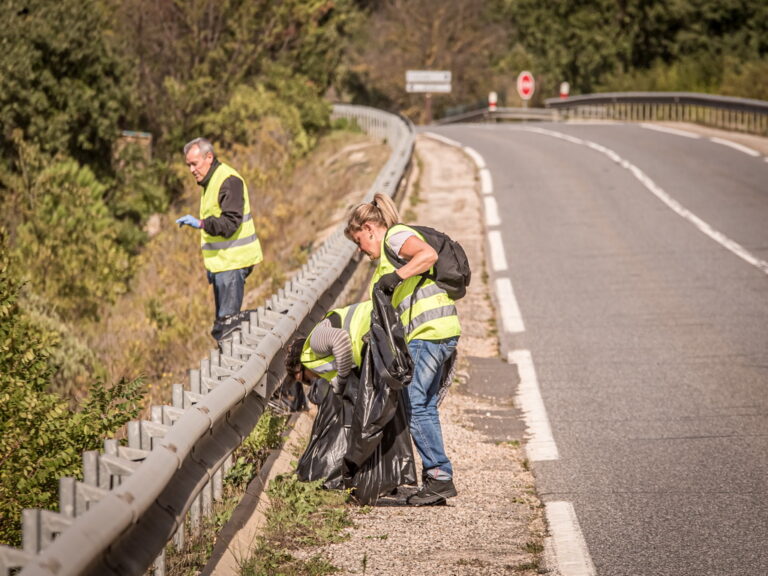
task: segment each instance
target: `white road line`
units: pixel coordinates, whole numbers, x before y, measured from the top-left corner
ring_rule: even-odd
[[[580,138],[559,132],[554,131],[540,128],[536,127],[523,127],[522,129],[527,131],[555,137],[572,143],[581,145],[586,144],[586,141]]]
[[[492,178],[490,172],[487,168],[483,168],[479,170],[481,189],[481,193],[484,195],[493,194],[493,187]]]
[[[710,140],[711,142],[723,145],[744,153],[754,157],[758,157],[761,156],[760,152],[746,146],[727,140],[715,137],[711,137]]]
[[[491,196],[486,196],[484,199],[484,205],[486,220],[486,225],[489,227],[499,226],[501,222],[498,212],[498,207],[495,198]]]
[[[698,134],[668,127],[653,125],[654,124],[641,123],[640,126],[646,129],[652,130],[656,131],[680,136],[692,139],[699,139],[702,137]]]
[[[560,576],[594,576],[596,571],[592,561],[572,504],[564,501],[545,502],[545,510],[550,532],[553,536],[549,540],[553,548],[553,553]]]
[[[525,332],[525,327],[514,293],[511,282],[509,278],[504,277],[495,279],[495,288],[500,310],[499,310],[504,331],[512,334]]]
[[[524,415],[527,437],[525,446],[527,457],[531,462],[559,460],[559,453],[552,434],[531,354],[529,350],[516,350],[509,353],[508,362],[517,366],[520,382],[516,399]],[[595,576],[595,571],[572,505],[568,502],[546,502],[546,513],[551,537],[546,539],[561,576]],[[525,332],[525,328],[522,316],[509,277],[495,279],[495,289],[504,331],[513,334]],[[493,191],[491,176],[482,157],[474,150],[465,148],[480,170],[481,188],[484,199],[487,226],[497,226],[501,224],[495,199],[490,195]],[[500,230],[490,230],[488,234],[491,265],[493,272],[505,272],[508,268]]]
[[[486,166],[485,162],[482,156],[478,152],[473,149],[469,147],[463,147],[464,151],[473,159],[478,169],[484,169]]]
[[[461,148],[463,146],[458,142],[439,134],[432,132],[425,132],[424,135],[426,136],[442,142],[448,145]]]
[[[575,143],[585,145],[595,150],[605,154],[615,162],[632,173],[642,184],[648,190],[677,214],[691,223],[702,232],[722,246],[768,275],[768,262],[757,258],[739,244],[718,231],[684,207],[661,188],[639,168],[621,157],[613,151],[601,145],[588,141],[575,138],[559,132],[538,128],[522,128],[525,130],[554,137]]]
[[[526,424],[526,453],[530,461],[549,461],[559,459],[559,453],[551,431],[549,421],[542,397],[530,350],[514,350],[508,354],[508,363],[517,365],[520,381],[516,399],[521,407]]]
[[[494,272],[499,272],[506,271],[508,267],[500,231],[496,230],[488,232],[488,238],[490,250],[491,261],[491,265]]]

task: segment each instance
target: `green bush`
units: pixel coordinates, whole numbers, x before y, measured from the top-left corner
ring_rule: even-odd
[[[73,412],[62,396],[45,391],[53,372],[49,352],[56,344],[56,336],[33,325],[17,303],[21,283],[8,258],[6,232],[0,228],[0,412],[4,415],[0,423],[0,543],[18,546],[20,542],[20,519],[22,508],[58,509],[58,479],[63,476],[80,476],[82,450],[98,449],[105,438],[139,413],[141,399],[140,380],[122,381],[110,389],[99,383],[93,386],[89,396],[83,400],[79,411]]]
[[[4,25],[0,30],[0,117],[0,152],[5,156],[12,154],[13,144],[8,137],[14,129],[22,130],[26,138],[51,155],[63,154],[88,164],[101,174],[109,167],[112,143],[118,134],[118,122],[128,102],[124,84],[126,69],[110,48],[110,35],[105,34],[107,11],[102,0],[38,0],[34,1],[8,0],[3,3]]]
[[[311,147],[313,142],[302,124],[301,114],[298,109],[282,101],[281,96],[261,86],[254,87],[242,85],[235,89],[228,103],[220,110],[207,114],[203,122],[203,132],[210,138],[226,147],[238,144],[246,146],[259,146],[267,149],[272,148],[284,158],[291,159],[303,156]],[[265,124],[269,124],[271,129],[265,133],[264,128]]]
[[[97,318],[100,305],[112,302],[117,295],[125,291],[129,272],[128,254],[117,242],[115,223],[102,198],[106,190],[91,170],[70,159],[52,162],[35,177],[29,192],[29,216],[16,230],[16,250],[21,261],[28,263],[26,278],[36,293],[47,301],[52,309],[66,320],[80,317]]]

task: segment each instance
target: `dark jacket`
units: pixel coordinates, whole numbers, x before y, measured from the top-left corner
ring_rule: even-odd
[[[218,197],[218,203],[221,209],[221,215],[217,217],[208,217],[202,220],[203,229],[211,235],[227,238],[233,235],[242,223],[244,206],[244,182],[235,176],[230,176],[222,184]],[[204,190],[210,181],[214,172],[221,164],[215,157],[206,177],[199,184]]]

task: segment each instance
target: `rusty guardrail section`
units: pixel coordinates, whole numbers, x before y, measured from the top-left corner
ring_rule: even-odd
[[[327,312],[358,265],[355,246],[343,236],[343,223],[310,258],[307,264],[241,326],[241,331],[212,351],[190,374],[188,387],[174,385],[171,404],[151,407],[151,420],[129,422],[127,429],[127,445],[105,439],[103,452],[91,451],[83,454],[83,482],[68,477],[60,480],[60,511],[24,510],[22,550],[0,546],[0,576],[20,574],[24,576],[139,575],[151,569],[156,576],[165,574],[164,548],[170,540],[182,548],[188,530],[198,530],[202,516],[211,513],[213,501],[222,496],[224,476],[231,465],[231,455],[255,426],[273,396],[284,381],[283,348],[294,336],[305,334]],[[332,117],[352,119],[368,135],[387,141],[393,152],[364,199],[369,200],[378,192],[394,195],[410,161],[414,144],[413,124],[398,116],[370,108],[336,104]]]

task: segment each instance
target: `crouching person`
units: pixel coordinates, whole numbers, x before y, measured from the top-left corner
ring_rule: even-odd
[[[367,301],[331,311],[311,332],[308,338],[296,339],[289,345],[286,356],[286,370],[289,376],[310,387],[309,400],[318,405],[318,411],[314,421],[309,443],[297,466],[297,476],[303,481],[325,480],[324,486],[330,489],[341,488],[343,461],[347,447],[358,379],[365,343],[364,338],[370,330],[372,302]]]

